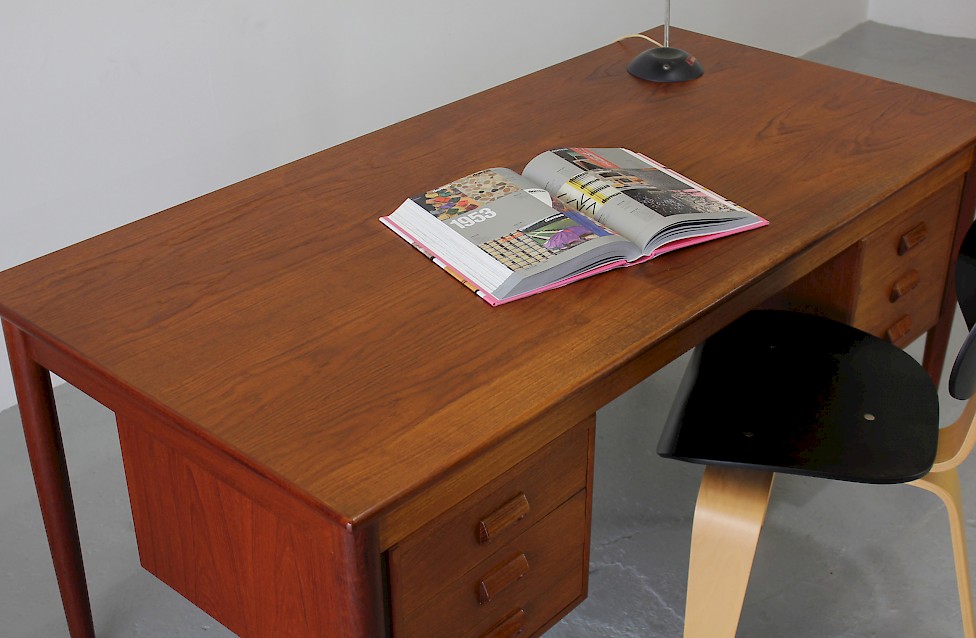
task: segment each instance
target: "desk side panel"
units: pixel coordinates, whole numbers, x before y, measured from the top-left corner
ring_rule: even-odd
[[[117,414],[118,426],[142,566],[241,637],[382,636],[384,632],[378,542],[374,527],[352,531],[314,512],[288,510],[295,507],[293,499],[281,498],[279,507],[269,498],[254,498],[233,483],[233,471],[215,473],[211,468],[221,460],[201,458],[153,434],[159,425],[145,415]]]

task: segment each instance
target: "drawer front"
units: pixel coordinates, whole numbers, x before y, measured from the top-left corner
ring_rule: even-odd
[[[476,637],[530,636],[583,594],[586,519],[585,512],[586,493],[584,489],[543,519],[449,584],[394,626],[394,638]]]
[[[861,286],[853,319],[854,325],[872,334],[887,339],[900,346],[905,346],[933,326],[938,318],[951,251],[953,235],[961,190],[961,181],[941,189],[915,210],[894,220],[865,239],[862,244]]]
[[[445,586],[503,547],[585,486],[588,466],[589,430],[586,423],[574,428],[512,468],[389,551],[391,602],[394,616],[404,616],[416,609]]]

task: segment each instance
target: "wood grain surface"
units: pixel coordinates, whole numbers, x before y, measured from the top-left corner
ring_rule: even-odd
[[[317,512],[267,493],[268,489],[248,479],[214,472],[219,464],[208,451],[170,445],[159,431],[168,427],[141,413],[118,414],[118,426],[141,565],[239,636],[281,637],[316,636],[343,638],[351,636],[380,636],[385,627],[381,595],[381,567],[375,526],[362,526],[353,533]]]
[[[707,73],[695,82],[659,86],[628,76],[625,64],[645,46],[637,40],[612,45],[292,163],[0,274],[0,314],[49,347],[53,359],[166,415],[191,435],[316,505],[340,523],[357,526],[407,501],[457,466],[494,447],[539,419],[558,419],[572,425],[730,320],[807,273],[886,221],[873,207],[976,142],[976,105],[676,29],[673,37],[702,61]],[[642,266],[607,274],[496,309],[481,301],[378,223],[406,197],[488,166],[520,169],[536,152],[563,146],[624,146],[649,155],[770,220],[766,228],[674,253]]]

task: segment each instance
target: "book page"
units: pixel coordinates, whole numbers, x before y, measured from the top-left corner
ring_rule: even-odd
[[[608,259],[637,258],[639,249],[591,218],[551,198],[549,194],[522,176],[507,168],[492,168],[473,174],[409,199],[389,217],[399,228],[428,248],[479,288],[499,297],[546,285]]]
[[[662,244],[678,239],[722,232],[737,226],[752,214],[645,156],[620,148],[564,148],[545,152],[530,161],[523,172],[526,177],[542,185],[557,199],[619,233],[643,249],[644,254],[650,254]]]

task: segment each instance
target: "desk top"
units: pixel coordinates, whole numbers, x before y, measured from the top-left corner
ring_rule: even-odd
[[[0,274],[0,314],[171,419],[193,436],[217,447],[343,522],[362,523],[398,504],[442,474],[542,417],[578,421],[755,303],[819,265],[816,247],[838,235],[871,206],[976,142],[975,104],[675,29],[674,39],[702,60],[707,73],[691,83],[658,86],[628,76],[625,64],[647,44],[636,39],[606,47],[262,174]],[[617,271],[492,309],[377,222],[408,196],[488,166],[508,166],[518,170],[539,151],[560,146],[626,147],[643,152],[770,220],[770,227],[670,254],[643,266]]]

